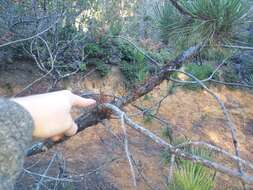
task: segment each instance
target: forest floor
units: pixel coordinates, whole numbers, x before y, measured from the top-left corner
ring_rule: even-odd
[[[120,124],[116,118],[86,129],[66,142],[42,154],[31,157],[26,159],[25,168],[36,173],[43,173],[56,153],[61,161],[54,161],[47,174],[56,177],[59,172],[59,162],[66,177],[74,177],[74,182],[64,182],[60,189],[70,190],[75,189],[93,190],[98,189],[117,189],[128,190],[133,189],[131,175],[128,164],[122,144],[124,136]],[[158,116],[170,122],[175,137],[180,137],[185,136],[192,140],[200,140],[210,142],[227,150],[232,153],[233,148],[229,130],[226,126],[222,113],[216,101],[204,91],[191,91],[177,88],[175,92],[164,100],[160,108]],[[160,147],[138,133],[128,128],[128,133],[130,148],[137,170],[137,179],[138,189],[143,190],[149,189],[164,190],[169,167],[162,160]],[[220,86],[211,88],[224,102],[230,113],[237,128],[239,142],[241,149],[242,158],[253,161],[253,93],[246,90],[239,90],[231,89]],[[108,94],[117,95],[122,95],[125,91],[123,83],[123,78],[118,69],[119,68],[113,67],[110,75],[102,79],[95,73],[88,76],[84,74],[79,74],[68,79],[63,80],[57,85],[56,89],[70,89],[74,92],[79,93],[86,90]],[[0,96],[13,96],[20,92],[24,87],[40,76],[35,66],[28,62],[18,62],[20,63],[10,64],[4,69],[0,69]],[[134,114],[139,111],[130,105],[123,109],[137,122],[141,124],[161,137],[162,131],[162,126],[158,121],[152,120],[149,122],[144,122],[141,114]],[[139,100],[134,103],[146,107],[159,100],[160,97],[166,94],[168,83],[164,82],[146,97]],[[217,178],[216,190],[242,189],[239,181],[218,173]],[[30,189],[35,186],[36,182],[39,178],[24,172],[18,180],[16,189]],[[53,82],[47,78],[37,83],[23,94],[26,95],[47,92],[50,86]],[[42,183],[40,189],[54,189],[49,184],[50,180],[53,184],[53,179],[46,179]],[[231,165],[228,161],[223,160],[226,164]]]

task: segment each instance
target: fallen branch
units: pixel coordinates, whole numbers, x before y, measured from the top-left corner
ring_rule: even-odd
[[[219,163],[208,160],[205,159],[198,156],[192,155],[183,151],[180,149],[170,144],[153,133],[147,129],[135,123],[129,118],[128,118],[124,112],[123,112],[117,107],[111,104],[108,103],[103,105],[103,107],[107,108],[113,111],[113,114],[119,116],[123,114],[124,116],[125,123],[137,131],[146,136],[153,141],[163,147],[169,149],[170,153],[182,158],[193,161],[194,163],[198,163],[202,165],[220,172],[236,178],[241,180],[243,182],[250,185],[253,185],[253,176],[250,176],[244,173],[242,173],[236,169],[232,169],[225,166]]]
[[[237,133],[236,128],[228,112],[228,111],[223,102],[215,93],[208,89],[206,85],[201,81],[191,74],[183,71],[178,70],[174,70],[175,72],[179,72],[184,74],[189,77],[193,79],[212,96],[214,97],[214,98],[218,103],[220,107],[223,112],[223,114],[227,123],[228,128],[230,129],[232,140],[232,142],[234,146],[235,151],[235,155],[238,157],[240,157],[240,150],[239,143],[237,139]],[[243,170],[242,163],[239,161],[237,161],[239,171],[242,176],[244,172]]]
[[[197,156],[186,153],[181,150],[181,148],[189,144],[182,144],[177,146],[173,146],[156,135],[143,127],[135,123],[123,112],[117,107],[111,104],[107,103],[102,105],[101,105],[100,109],[107,109],[112,111],[112,113],[118,116],[124,116],[124,120],[127,125],[144,135],[151,139],[158,144],[163,147],[168,149],[171,153],[175,155],[194,162],[199,163],[209,168],[216,170],[220,172],[239,179],[245,183],[248,184],[252,184],[253,186],[253,177],[248,175],[244,173],[242,173],[234,169],[229,168],[219,163],[210,161]],[[194,145],[204,145],[211,149],[221,153],[230,158],[236,162],[240,161],[240,162],[246,166],[250,166],[250,168],[252,168],[252,164],[236,156],[234,156],[223,150],[219,148],[209,144],[201,142],[187,142]],[[69,138],[65,138],[66,141]]]
[[[172,70],[180,67],[182,63],[197,53],[201,45],[197,45],[188,49],[179,56],[174,60],[170,62],[161,68],[158,73],[157,73],[151,77],[143,84],[138,85],[130,91],[127,95],[123,96],[109,102],[120,108],[136,100],[146,94],[150,92],[157,86],[161,84],[168,76],[172,71]],[[78,126],[78,132],[80,132],[91,126],[95,125],[105,119],[110,117],[110,113],[102,108],[98,104],[97,107],[89,110],[84,114],[79,117],[75,121]],[[48,141],[40,142],[32,146],[27,152],[27,156],[31,156],[39,153],[44,152],[49,149],[55,145],[63,142],[69,139],[69,137],[64,137],[61,141],[57,142],[53,142],[49,140]],[[93,96],[92,94],[82,96],[88,98],[92,98],[97,99],[97,96]]]
[[[251,169],[252,167],[251,163],[240,158],[239,149],[237,140],[236,135],[236,130],[224,105],[222,101],[199,80],[195,77],[188,73],[183,72],[178,70],[182,62],[186,60],[197,52],[200,46],[196,46],[189,49],[180,56],[160,69],[160,71],[154,76],[149,79],[143,84],[136,87],[125,96],[120,97],[114,100],[109,103],[100,104],[95,108],[89,110],[84,114],[79,117],[76,121],[79,126],[78,132],[79,132],[92,125],[96,124],[106,118],[110,118],[111,113],[123,117],[126,124],[127,124],[139,132],[150,138],[157,143],[163,147],[166,147],[171,153],[175,155],[194,162],[199,163],[205,166],[239,179],[245,184],[253,184],[253,177],[246,174],[243,170],[243,165],[248,166],[249,163]],[[238,165],[239,170],[232,169],[225,166],[219,163],[206,160],[200,157],[183,152],[180,148],[173,146],[157,136],[148,130],[136,124],[130,119],[118,108],[120,108],[132,102],[151,91],[164,80],[168,77],[168,75],[173,72],[181,72],[187,75],[192,78],[205,89],[214,97],[221,107],[223,111],[229,127],[231,131],[233,142],[235,149],[236,155],[231,155],[223,150],[212,146],[212,148],[235,161]],[[54,143],[49,141],[42,142],[37,144],[30,149],[27,154],[28,156],[36,154],[42,152],[55,145],[69,139],[69,137],[65,137],[61,142]],[[87,95],[90,97],[97,99],[91,95]],[[131,166],[131,170],[133,169]]]

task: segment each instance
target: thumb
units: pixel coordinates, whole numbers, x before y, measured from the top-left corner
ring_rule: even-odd
[[[64,135],[67,136],[72,136],[76,134],[78,130],[78,126],[77,125],[73,120],[72,125],[67,131],[65,131]]]
[[[89,99],[81,97],[77,95],[73,94],[72,98],[73,102],[73,106],[81,107],[85,107],[90,106],[95,104],[97,102],[93,99]]]

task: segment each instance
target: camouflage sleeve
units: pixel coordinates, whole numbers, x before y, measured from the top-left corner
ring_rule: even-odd
[[[33,123],[32,117],[30,115],[25,109],[18,104],[12,101],[5,99],[0,99],[0,190],[12,190],[14,187],[16,178],[19,174],[22,169],[24,161],[26,150],[31,142],[32,139]]]

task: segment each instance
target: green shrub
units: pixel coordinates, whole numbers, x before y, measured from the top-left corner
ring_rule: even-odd
[[[87,67],[86,63],[83,63],[79,64],[79,67],[80,71],[83,71],[81,72],[86,71]]]
[[[70,182],[63,182],[62,186],[63,190],[74,190],[75,188],[74,184]]]
[[[200,80],[202,80],[206,79],[211,76],[214,71],[214,67],[210,64],[196,65],[198,64],[187,64],[184,69],[185,71],[191,74]],[[188,83],[190,84],[185,84],[184,87],[188,89],[195,90],[199,89],[202,87],[198,84],[192,84]],[[188,77],[187,81],[194,81],[193,79]],[[215,80],[218,76],[216,73],[213,77]]]
[[[248,81],[247,80],[248,84],[253,85],[253,74],[251,74],[250,76],[249,74]]]
[[[149,67],[146,62],[145,57],[144,55],[137,50],[132,47],[128,45],[122,45],[118,47],[120,47],[123,58],[122,56],[123,61],[121,63],[120,67],[121,71],[125,77],[127,86],[130,87],[134,85],[136,83],[144,81],[147,76],[149,72]]]
[[[154,119],[154,115],[153,115],[152,111],[145,111],[143,115],[143,120],[145,124],[152,123],[153,119]]]
[[[225,82],[230,83],[234,83],[239,82],[240,79],[239,76],[234,67],[233,64],[230,64],[228,65],[222,69],[222,77]]]
[[[201,53],[201,56],[204,60],[218,62],[218,61],[222,62],[224,59],[228,59],[227,58],[232,56],[234,50],[228,49],[230,48],[225,48],[225,49],[223,48],[215,47],[213,48],[208,48],[204,49]]]
[[[184,69],[185,71],[190,73],[200,80],[202,80],[209,77],[213,72],[214,71],[214,67],[210,64],[196,65],[198,64],[187,64]],[[193,80],[191,79],[190,79],[188,80]]]
[[[98,57],[102,55],[103,55],[103,49],[98,45],[100,44],[94,43],[90,43],[86,44],[86,45],[84,49],[85,53],[90,57]]]
[[[125,77],[127,86],[130,87],[137,83],[143,81],[146,77],[148,72],[147,65],[146,67],[145,63],[134,63],[123,61],[122,62],[120,66],[120,69],[124,76]]]
[[[112,22],[109,29],[109,33],[113,36],[118,36],[122,30],[122,26],[123,28],[121,20],[117,20],[113,22]]]
[[[98,61],[94,64],[96,65],[96,69],[99,73],[101,77],[104,77],[108,75],[110,71],[109,66],[107,65],[102,61]]]
[[[158,52],[149,52],[149,55],[158,62],[162,64],[166,64],[166,63],[174,58],[175,58],[175,54],[173,52],[173,54],[167,49],[162,49]]]
[[[171,155],[169,151],[170,150],[164,149],[160,152],[160,154],[161,158],[164,164],[169,164],[170,163]]]
[[[123,56],[122,59],[126,61],[129,61],[130,62],[134,60],[136,50],[130,45],[128,44],[123,43],[119,43],[118,46]]]
[[[241,71],[243,79],[245,82],[251,85],[253,85],[253,58],[252,54],[244,54],[242,59],[239,61],[241,61],[240,65],[241,63]]]
[[[171,127],[169,126],[167,126],[163,128],[162,131],[162,136],[166,138],[171,142],[173,142],[173,131]]]
[[[72,25],[68,24],[59,29],[60,30],[59,33],[59,40],[64,40],[73,38],[78,32],[76,28],[77,27],[75,27]]]

